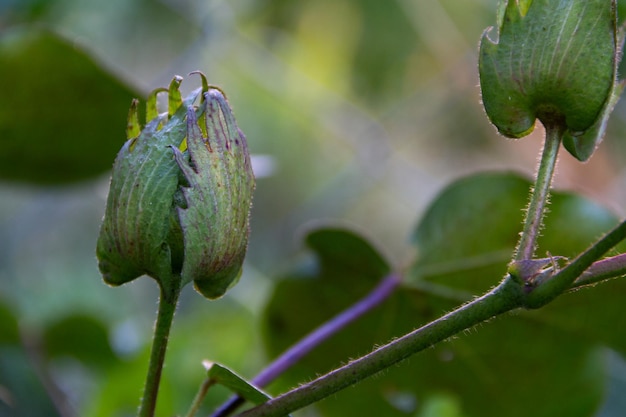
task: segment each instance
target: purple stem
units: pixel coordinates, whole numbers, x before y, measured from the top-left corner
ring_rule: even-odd
[[[319,345],[343,328],[380,304],[392,294],[402,280],[398,273],[392,273],[385,277],[378,286],[373,289],[368,295],[310,333],[282,354],[256,376],[252,381],[256,386],[263,387],[267,385],[283,373]],[[245,401],[240,396],[233,396],[217,410],[210,417],[226,417]]]
[[[626,274],[626,254],[622,254],[615,256],[606,258],[594,263],[578,278],[576,280],[572,286],[574,288],[592,284]]]

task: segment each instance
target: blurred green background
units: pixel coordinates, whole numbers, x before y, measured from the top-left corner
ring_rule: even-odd
[[[223,299],[211,303],[186,288],[175,320],[159,406],[160,416],[184,412],[203,376],[202,359],[219,361],[247,376],[253,376],[268,359],[261,342],[261,314],[276,280],[295,262],[308,262],[300,240],[306,226],[321,221],[343,222],[364,232],[394,265],[404,266],[414,255],[408,237],[434,195],[455,178],[477,171],[503,169],[532,174],[541,144],[541,129],[522,141],[500,139],[489,124],[480,105],[476,51],[482,30],[495,23],[496,0],[204,0],[0,0],[0,339],[0,416],[56,416],[67,406],[80,416],[132,416],[141,392],[157,298],[156,284],[145,277],[121,288],[106,288],[98,274],[94,249],[108,187],[108,170],[125,138],[126,113],[132,97],[144,98],[154,88],[167,86],[174,74],[184,75],[183,93],[199,86],[199,77],[186,75],[197,69],[225,90],[252,151],[257,177],[249,252],[242,282]],[[626,104],[617,107],[605,142],[589,163],[582,165],[563,152],[555,185],[587,195],[623,217],[626,212],[626,154],[622,138],[626,127]],[[227,392],[217,389],[209,394],[206,411],[224,399]],[[446,397],[437,398],[431,403],[434,415],[445,415]]]

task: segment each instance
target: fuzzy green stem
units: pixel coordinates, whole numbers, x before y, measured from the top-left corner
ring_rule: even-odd
[[[155,412],[158,392],[167,346],[169,334],[181,288],[178,287],[167,290],[161,287],[157,317],[155,326],[148,371],[144,388],[144,392],[139,410],[138,417],[153,417]]]
[[[545,142],[538,169],[535,184],[531,194],[530,201],[526,214],[523,228],[514,259],[516,261],[532,259],[548,200],[550,188],[556,164],[558,154],[564,130],[562,123],[546,123],[545,129],[546,133]]]
[[[518,283],[511,279],[505,279],[500,285],[488,293],[466,304],[438,319],[418,329],[375,350],[371,353],[291,391],[239,415],[241,417],[282,417],[291,412],[320,400],[381,371],[417,353],[462,331],[493,317],[521,306],[523,298],[523,293]]]

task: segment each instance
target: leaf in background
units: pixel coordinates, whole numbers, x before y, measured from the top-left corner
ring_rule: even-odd
[[[460,179],[444,189],[430,206],[420,221],[413,237],[419,256],[409,275],[409,282],[419,285],[423,282],[440,283],[478,295],[496,284],[503,275],[518,239],[531,185],[529,181],[513,173],[481,173]],[[569,193],[553,192],[544,228],[538,242],[537,257],[556,256],[574,257],[617,223],[617,218],[606,209],[582,197]]]
[[[41,371],[34,362],[32,355],[28,353],[22,344],[19,333],[17,317],[5,302],[0,301],[0,416],[7,417],[30,416],[47,416],[54,417],[60,414],[51,400],[41,377]]]
[[[527,197],[524,191],[529,189],[531,183],[514,174],[479,174],[458,180],[443,191],[425,214],[416,230],[415,236],[419,257],[413,268],[408,284],[424,289],[433,284],[453,287],[463,293],[477,295],[495,285],[503,274],[517,240],[522,218],[521,208],[525,207]],[[582,337],[604,343],[621,352],[626,354],[626,335],[614,330],[622,323],[626,324],[626,315],[622,314],[620,306],[626,296],[626,287],[620,279],[561,297],[541,310],[525,312],[526,316],[578,334]],[[544,228],[538,242],[539,247],[536,253],[538,257],[555,256],[574,257],[616,224],[618,219],[606,209],[591,201],[571,193],[553,192]],[[624,243],[617,249],[625,250]]]
[[[126,417],[136,415],[139,403],[140,390],[145,381],[146,368],[150,355],[150,349],[148,345],[142,352],[129,360],[115,364],[109,368],[104,376],[98,382],[98,388],[95,394],[80,411],[80,416],[87,417]],[[163,378],[160,386],[157,410],[157,416],[172,416],[176,414],[173,398],[175,390],[179,390],[180,386],[174,386],[168,378]]]
[[[608,359],[606,349],[597,349],[604,343],[622,352],[626,335],[617,331],[626,320],[626,315],[619,311],[626,292],[625,282],[615,280],[595,288],[564,295],[544,309],[507,315],[414,356],[401,364],[315,405],[323,416],[368,415],[398,416],[428,414],[432,404],[444,398],[454,411],[468,417],[506,416],[589,416],[598,408],[604,395]],[[530,183],[511,173],[490,173],[466,177],[452,184],[439,195],[426,212],[415,233],[418,257],[405,284],[389,300],[314,352],[285,377],[287,386],[324,372],[436,318],[458,306],[464,299],[499,283],[517,240]],[[300,273],[280,283],[268,309],[269,322],[267,339],[294,340],[322,321],[322,313],[353,303],[360,297],[346,289],[358,283],[369,283],[371,289],[376,280],[344,273],[341,258],[335,257],[333,262],[322,262],[321,272],[307,279]],[[617,221],[608,211],[581,197],[563,193],[554,193],[538,253],[571,256],[583,249]],[[341,246],[329,236],[311,248],[323,254],[327,246]],[[368,262],[369,258],[348,252],[347,263]],[[272,356],[280,353],[277,344],[268,343]]]
[[[443,190],[430,206],[420,221],[413,238],[418,250],[418,259],[409,275],[410,283],[428,276],[428,281],[437,283],[442,282],[447,286],[454,287],[477,294],[496,284],[505,271],[503,267],[509,260],[517,241],[523,218],[523,210],[528,200],[529,182],[518,176],[511,174],[480,174],[460,179]],[[473,278],[468,280],[467,271],[475,271]]]
[[[37,370],[33,367],[31,359],[21,347],[13,346],[0,346],[0,416],[7,417],[40,416],[56,417],[60,415],[56,409],[38,376]]]
[[[288,60],[302,60],[306,54],[311,54],[307,61],[310,64],[302,69],[323,81],[329,78],[323,74],[327,71],[317,63],[324,59],[329,66],[338,65],[339,72],[351,75],[345,81],[349,82],[351,93],[371,105],[381,106],[389,98],[406,91],[406,82],[411,76],[411,65],[418,56],[428,58],[428,52],[421,42],[412,22],[402,5],[397,2],[381,2],[377,0],[308,1],[294,2],[281,0],[261,4],[256,10],[251,8],[256,19],[260,15],[266,21],[266,25],[274,30],[279,29],[292,36],[302,50],[294,53]],[[319,21],[323,21],[328,31],[342,35],[332,41],[339,45],[318,46],[317,41],[328,34],[319,34]],[[336,48],[341,48],[342,56],[329,57]],[[336,62],[339,57],[346,62]],[[420,70],[425,71],[425,66],[421,65]],[[318,48],[321,53],[314,54]],[[274,50],[277,45],[272,45]]]
[[[365,240],[351,231],[335,228],[312,230],[305,238],[307,246],[313,250],[316,256],[315,263],[297,271],[287,279],[281,280],[276,286],[270,302],[265,311],[265,343],[272,355],[276,355],[290,346],[293,342],[350,305],[351,301],[361,298],[389,271],[389,266],[381,255]],[[351,340],[344,340],[341,334],[334,337],[332,343],[326,343],[318,348],[318,352],[324,352],[336,357],[334,344],[338,338],[342,340],[342,344]],[[304,373],[309,375],[316,370],[310,368]]]
[[[0,2],[0,29],[8,27],[35,21],[48,11],[49,9],[54,7],[60,1],[54,0],[7,0]]]
[[[16,316],[8,305],[2,300],[0,300],[0,345],[19,345],[20,341],[18,326],[18,321]]]
[[[83,52],[53,33],[32,29],[5,31],[0,38],[0,140],[3,151],[0,155],[0,179],[31,182],[39,184],[58,184],[86,179],[103,173],[110,169],[114,158],[125,137],[125,121],[131,99],[135,94]]]
[[[44,331],[43,342],[48,358],[67,356],[75,358],[85,365],[90,365],[102,369],[106,368],[117,362],[117,357],[112,350],[108,338],[108,329],[98,318],[81,314],[73,314],[49,325]]]
[[[265,323],[264,341],[271,357],[276,356],[307,333],[366,295],[390,270],[387,260],[366,240],[352,231],[339,228],[323,228],[309,232],[304,240],[315,256],[312,262],[295,268],[293,273],[277,284],[270,302],[265,311]],[[396,320],[420,310],[420,293],[408,295],[401,291],[387,300],[384,311],[379,307],[350,325],[346,329],[322,344],[295,366],[279,381],[281,389],[285,389],[339,365],[349,359],[367,353],[374,344],[388,341],[392,334],[401,334],[412,329],[415,323],[411,320]],[[319,408],[330,404],[329,415],[369,415],[392,416],[394,410],[385,396],[393,396],[396,390],[381,390],[379,386],[366,382],[355,389],[348,389],[336,397],[344,400],[321,402]],[[345,393],[351,393],[357,396],[345,402]],[[367,385],[371,388],[365,394],[363,388]],[[428,309],[422,313],[428,314]]]

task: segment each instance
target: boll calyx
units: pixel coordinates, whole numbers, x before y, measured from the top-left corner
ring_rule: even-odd
[[[505,137],[518,138],[531,133],[538,118],[543,124],[559,124],[564,130],[564,145],[573,156],[583,161],[589,158],[604,135],[607,120],[623,88],[623,83],[616,80],[620,46],[624,39],[617,29],[615,0],[509,0],[501,2],[498,17],[497,40],[491,39],[492,28],[486,29],[481,39],[479,55],[479,70],[483,104],[490,120]]]

